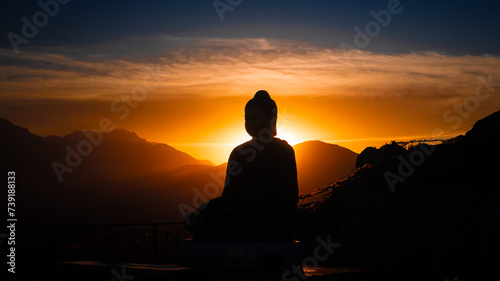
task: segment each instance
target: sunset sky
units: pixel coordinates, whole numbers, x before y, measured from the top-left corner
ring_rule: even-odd
[[[379,146],[389,141],[430,137],[437,132],[445,133],[462,128],[500,109],[500,2],[491,0],[471,1],[321,1],[194,0],[176,1],[68,1],[42,0],[47,11],[35,1],[10,1],[2,6],[0,53],[0,116],[41,136],[67,134],[73,131],[98,129],[102,119],[109,118],[114,126],[127,129],[150,141],[167,143],[197,158],[210,160],[216,164],[227,161],[231,148],[249,138],[244,129],[244,105],[259,89],[267,90],[278,105],[278,136],[293,144],[309,140],[320,140],[341,145],[359,153],[367,146]]]

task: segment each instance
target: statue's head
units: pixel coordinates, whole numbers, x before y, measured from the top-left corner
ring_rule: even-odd
[[[271,98],[268,92],[263,90],[259,90],[251,100],[249,100],[245,107],[245,126],[247,133],[253,137],[259,137],[259,134],[264,135],[267,137],[271,136],[272,137],[276,136],[277,132],[276,128],[277,118],[277,107],[275,102]]]

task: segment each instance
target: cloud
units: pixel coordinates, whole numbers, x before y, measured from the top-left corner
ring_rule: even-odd
[[[43,49],[28,49],[16,55],[10,50],[0,49],[0,59],[4,62],[0,68],[2,75],[0,82],[3,98],[20,99],[44,98],[59,99],[111,99],[128,91],[141,84],[152,68],[159,69],[158,77],[160,81],[150,97],[159,99],[183,94],[196,95],[241,95],[258,88],[271,89],[276,95],[311,95],[353,98],[373,96],[444,101],[457,100],[473,93],[478,81],[478,75],[500,74],[500,58],[491,56],[449,56],[432,52],[424,53],[392,54],[359,51],[344,53],[339,49],[321,47],[295,41],[263,39],[179,38],[159,35],[146,37],[132,37],[121,40],[110,41],[104,44],[66,47],[47,47]]]

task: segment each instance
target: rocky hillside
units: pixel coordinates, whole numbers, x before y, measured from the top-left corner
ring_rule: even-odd
[[[405,268],[440,271],[443,279],[453,280],[454,276],[461,276],[460,281],[500,264],[500,179],[498,175],[500,169],[498,140],[500,136],[500,111],[477,122],[471,130],[464,135],[433,146],[422,144],[406,149],[394,143],[378,148],[368,148],[360,154],[357,160],[357,170],[337,183],[300,197],[300,238],[313,249],[317,235],[332,235],[332,241],[341,244],[326,262],[333,265],[378,268]]]

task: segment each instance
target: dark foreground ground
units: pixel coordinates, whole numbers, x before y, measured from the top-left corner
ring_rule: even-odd
[[[483,259],[490,262],[449,264],[445,267],[425,268],[422,264],[416,263],[409,267],[404,267],[394,264],[380,266],[381,261],[376,264],[360,266],[344,266],[343,260],[332,257],[323,262],[319,262],[319,267],[306,267],[303,274],[293,274],[276,267],[253,269],[209,268],[197,268],[179,267],[176,263],[177,247],[181,241],[189,237],[183,229],[183,225],[139,225],[121,226],[86,226],[38,228],[20,228],[16,253],[16,274],[7,272],[8,265],[2,261],[2,270],[0,280],[41,281],[68,280],[74,281],[85,280],[121,281],[162,280],[281,280],[299,281],[304,280],[364,280],[434,280],[438,281],[487,280],[500,280],[500,265],[493,259]],[[318,240],[310,239],[303,242],[308,250],[307,257],[313,257]],[[380,254],[378,259],[384,262],[384,255]],[[334,253],[339,252],[344,245],[341,245]],[[326,250],[321,250],[322,256]]]
[[[128,280],[141,281],[178,280],[202,280],[207,281],[242,280],[269,281],[274,280],[291,281],[308,280],[312,281],[325,280],[359,281],[374,280],[394,281],[398,280],[431,280],[440,281],[485,280],[499,280],[499,270],[494,268],[472,269],[466,269],[458,275],[448,276],[439,271],[423,270],[416,268],[380,268],[376,269],[360,268],[321,267],[306,267],[303,274],[284,274],[280,271],[273,272],[266,269],[236,269],[226,268],[222,269],[212,268],[195,268],[183,267],[173,264],[107,264],[99,262],[72,262],[63,264],[58,263],[56,273],[49,273],[37,271],[19,272],[1,280],[38,280],[42,281],[46,280],[97,281],[123,281]]]

